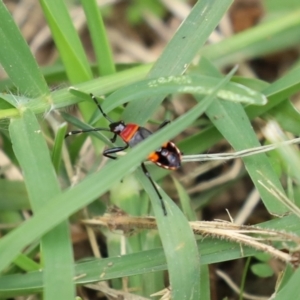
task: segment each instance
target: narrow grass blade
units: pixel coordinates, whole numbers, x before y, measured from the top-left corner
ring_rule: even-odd
[[[24,254],[20,254],[14,261],[14,264],[18,266],[20,268],[25,271],[37,271],[41,269],[41,266],[31,259],[25,255]]]
[[[1,0],[0,5],[0,17],[1,21],[0,34],[1,45],[0,50],[0,62],[8,75],[14,84],[18,89],[20,93],[36,97],[48,94],[49,92],[47,85],[40,71],[36,62],[31,53],[29,48],[3,2]]]
[[[299,38],[300,10],[296,10],[281,17],[268,22],[263,23],[246,31],[242,32],[213,45],[207,45],[200,50],[200,55],[204,56],[215,63],[219,66],[225,66],[234,63],[238,63],[237,58],[241,61],[261,55],[287,48],[298,43]]]
[[[206,41],[210,34],[218,24],[223,15],[229,7],[232,2],[231,0],[225,0],[221,1],[213,0],[204,0],[196,2],[196,3],[188,17],[185,19],[164,51],[149,73],[147,78],[156,78],[161,76],[178,75],[183,74],[201,47]],[[127,106],[122,117],[125,121],[129,120],[142,125],[147,121],[157,108],[162,101],[164,97],[150,97],[145,99],[133,101]]]
[[[100,76],[108,75],[114,73],[115,73],[115,67],[112,55],[104,25],[99,6],[95,0],[88,0],[90,1],[81,0],[81,3],[85,12],[88,25],[93,45],[97,61],[98,70]]]
[[[151,151],[162,145],[165,141],[171,139],[194,121],[198,117],[200,112],[211,102],[211,94],[206,101],[188,112],[182,116],[165,128],[154,134],[131,150],[128,154],[117,161],[111,162],[98,173],[91,175],[75,187],[54,198],[41,209],[33,218],[29,220],[20,227],[10,233],[0,240],[0,270],[6,267],[21,250],[25,246],[67,218],[71,214],[90,203],[97,197],[105,192],[117,181],[137,167]],[[20,235],[26,236],[26,239],[19,240]],[[69,199],[73,199],[71,203]],[[16,122],[17,119],[11,122]]]
[[[219,82],[219,78],[210,77],[197,74],[192,74],[190,75],[161,77],[157,79],[149,79],[137,82],[120,89],[108,96],[103,103],[104,108],[106,103],[108,108],[107,108],[106,112],[110,111],[112,107],[116,107],[128,102],[145,98],[150,94],[155,96],[178,93],[190,93],[196,95],[208,95],[212,93],[213,89]],[[229,82],[217,93],[217,97],[224,100],[249,104],[262,105],[266,104],[267,101],[266,97],[262,94],[239,84]],[[70,93],[83,100],[91,102],[91,96],[88,94],[74,88],[70,88]],[[93,124],[104,116],[99,112],[98,116],[92,120],[92,125]]]
[[[197,217],[195,211],[192,209],[191,204],[191,200],[187,192],[184,188],[180,183],[179,181],[174,178],[172,178],[174,182],[177,192],[178,193],[181,206],[183,212],[189,221],[193,221],[197,220]]]
[[[24,182],[20,181],[14,181],[2,179],[0,181],[0,191],[1,189],[0,198],[0,211],[11,210],[11,211],[16,210],[29,209],[30,207],[29,203],[28,196]]]
[[[149,65],[143,65],[111,75],[91,80],[74,86],[76,88],[87,93],[92,93],[96,95],[96,96],[105,94],[110,93],[123,86],[132,83],[145,77],[151,66]],[[39,114],[54,108],[57,109],[76,104],[83,100],[81,100],[77,97],[70,95],[69,88],[58,90],[52,92],[51,97],[52,103],[41,103],[40,99],[23,104],[23,107],[31,109],[35,114]],[[16,109],[4,109],[0,111],[0,119],[14,117],[19,115],[19,111]],[[108,112],[120,104],[108,103],[104,101],[103,109]],[[6,97],[6,94],[0,94],[0,97]],[[19,98],[16,96],[17,100]]]
[[[58,172],[60,165],[61,161],[61,157],[64,139],[65,139],[65,135],[67,130],[67,125],[66,123],[62,123],[58,129],[56,133],[55,140],[52,153],[52,160],[55,171]]]
[[[280,124],[281,128],[294,134],[297,135],[299,134],[300,120],[300,114],[296,107],[293,104],[293,103],[288,100],[286,100],[269,111],[268,114]]]
[[[262,116],[273,108],[285,101],[289,97],[296,93],[300,88],[300,68],[295,68],[279,79],[264,89],[263,92],[268,99],[268,103],[266,105],[258,107],[251,106],[247,106],[245,110],[249,119],[254,119],[255,117]],[[219,140],[222,138],[220,132],[215,128],[211,127],[197,134],[186,139],[178,144],[181,150],[185,153],[189,154],[196,153],[200,153],[208,149]],[[200,143],[196,141],[202,141]]]
[[[138,178],[150,197],[153,209],[155,214],[160,235],[167,261],[172,295],[172,299],[198,299],[201,297],[200,284],[200,262],[196,247],[194,235],[185,216],[173,201],[164,192],[160,192],[163,196],[163,200],[165,204],[167,212],[167,216],[164,215],[160,203],[158,196],[146,176],[142,176],[141,170],[139,170]],[[175,123],[189,116],[188,122],[191,123],[210,106],[215,96],[224,86],[229,81],[235,70],[234,68],[213,90],[211,94],[207,96],[199,103],[187,114],[174,121]]]
[[[82,45],[75,29],[73,25],[65,2],[58,0],[40,0],[40,3],[46,18],[62,60],[65,66],[70,81],[74,83],[78,83],[92,78],[92,73]]]
[[[12,119],[9,129],[14,151],[22,168],[26,185],[31,203],[34,213],[38,213],[48,203],[51,198],[60,194],[60,190],[51,161],[47,146],[38,123],[34,114],[29,110],[25,110],[22,115],[22,118],[16,119]],[[75,295],[73,280],[74,273],[73,266],[73,257],[71,248],[71,244],[67,222],[63,222],[42,238],[42,253],[45,266],[44,273],[45,299],[73,299]],[[26,235],[23,235],[24,240]]]
[[[161,191],[160,192],[167,207],[167,216],[163,215],[162,209],[158,200],[157,195],[147,178],[140,172],[138,177],[143,186],[151,199],[153,208],[157,219],[157,223],[160,235],[167,261],[171,291],[172,295],[172,299],[200,299],[200,258],[198,254],[197,247],[194,235],[184,215],[168,195]],[[154,198],[156,201],[154,204]]]
[[[208,95],[212,93],[213,89],[219,82],[219,78],[211,77],[198,74],[192,74],[188,75],[163,77],[155,79],[149,79],[137,82],[120,89],[108,96],[106,100],[113,103],[119,103],[121,98],[124,103],[145,98],[150,94],[153,96],[160,96],[177,93],[189,93],[195,95]],[[262,94],[246,87],[242,85],[230,82],[223,87],[223,89],[219,90],[217,94],[217,97],[223,100],[258,105],[263,105],[267,103],[266,97]]]
[[[291,299],[295,298],[295,296],[299,294],[299,289],[300,273],[300,269],[297,269],[289,279],[289,280],[286,284],[277,294],[275,292],[274,300],[280,300]]]
[[[58,0],[40,0],[40,2],[57,47],[66,70],[70,82],[74,84],[92,79],[93,75],[88,61],[78,35],[73,25],[65,2]],[[80,109],[85,120],[88,120],[92,114],[94,108],[91,104],[83,102],[79,104]]]
[[[128,255],[111,257],[103,259],[96,259],[86,262],[82,262],[75,265],[76,277],[77,277],[76,284],[82,284],[94,282],[116,278],[165,270],[167,269],[165,254],[162,248],[158,248]],[[4,276],[0,278],[0,297],[12,297],[18,295],[23,295],[41,291],[42,287],[42,277],[43,275],[41,271],[20,274]],[[197,242],[198,247],[201,246],[200,252],[201,256],[201,265],[211,264],[241,258],[241,249],[239,244],[222,240],[217,240],[208,237]],[[291,215],[279,219],[275,219],[258,225],[264,228],[272,228],[278,230],[285,228],[285,232],[291,232],[300,235],[300,227],[297,217]],[[243,257],[257,254],[257,250],[246,247],[243,247]]]
[[[299,150],[291,145],[289,146],[282,146],[277,148],[276,151],[281,159],[283,166],[289,166],[287,171],[292,178],[296,179],[297,182],[300,182],[299,167],[300,167]],[[288,140],[288,139],[282,131],[276,122],[270,120],[267,125],[263,131],[266,138],[273,143],[279,143]],[[266,177],[265,180],[269,181],[269,177]],[[300,217],[299,214],[298,212],[298,217]],[[270,187],[273,189],[275,187]]]
[[[260,144],[243,108],[238,104],[218,101],[208,109],[207,114],[211,121],[236,151],[260,146]],[[254,156],[243,158],[247,170],[253,182],[258,190],[265,205],[271,214],[278,214],[276,215],[284,214],[286,211],[285,207],[273,196],[268,193],[265,189],[260,186],[259,182],[263,176],[270,179],[282,192],[283,190],[279,180],[270,163],[270,162],[265,154],[259,154]],[[220,116],[221,114],[223,118],[218,118],[215,116]],[[261,175],[256,171],[260,170]]]
[[[210,106],[206,112],[211,121],[218,130],[233,147],[236,151],[260,146],[258,140],[244,109],[240,104],[221,101],[217,100]],[[282,187],[279,180],[270,163],[270,162],[265,154],[259,154],[252,157],[247,157],[243,158],[247,170],[254,184],[258,190],[265,205],[271,214],[280,215],[286,213],[286,208],[273,196],[268,193],[259,183],[263,177],[269,178],[280,191],[283,191]],[[215,69],[211,67],[212,74],[216,73]],[[201,100],[197,95],[195,99]],[[208,67],[205,72],[209,72]]]

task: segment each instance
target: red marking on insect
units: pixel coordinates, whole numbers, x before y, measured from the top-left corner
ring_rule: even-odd
[[[123,130],[119,135],[122,139],[124,142],[128,143],[133,137],[139,129],[139,126],[136,124],[126,124]]]

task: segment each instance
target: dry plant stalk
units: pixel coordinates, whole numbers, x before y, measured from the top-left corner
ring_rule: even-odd
[[[296,235],[289,233],[252,226],[238,225],[230,222],[219,220],[214,221],[199,221],[189,222],[194,234],[198,235],[220,239],[224,239],[241,245],[248,246],[257,250],[265,252],[278,259],[282,260],[283,262],[290,263],[295,267],[298,266],[300,238]],[[82,221],[85,225],[94,226],[104,226],[113,231],[120,231],[127,235],[135,233],[140,230],[145,229],[157,229],[156,221],[154,217],[132,217],[123,212],[116,214],[107,214],[103,216],[87,220]],[[290,253],[287,253],[280,250],[271,245],[271,242],[281,242],[283,248],[288,249]],[[293,244],[293,247],[287,244]]]

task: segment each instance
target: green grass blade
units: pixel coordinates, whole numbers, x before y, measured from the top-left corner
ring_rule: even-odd
[[[221,1],[213,0],[203,0],[197,2],[189,15],[184,21],[179,28],[172,39],[168,44],[164,51],[151,70],[148,75],[149,78],[157,78],[161,76],[180,75],[184,72],[199,50],[201,46],[205,43],[211,32],[215,29],[223,15],[229,7],[232,2],[231,0],[225,0]],[[131,102],[126,108],[123,115],[123,119],[143,125],[151,116],[163,100],[164,97],[150,97],[148,98]]]
[[[115,73],[115,67],[112,54],[101,14],[100,9],[95,0],[88,0],[90,1],[81,0],[81,3],[85,12],[90,33],[95,53],[97,61],[98,71],[101,76],[107,75]]]
[[[146,98],[150,93],[153,96],[161,96],[169,94],[182,93],[188,93],[196,95],[202,95],[202,96],[211,94],[214,88],[219,82],[219,78],[211,77],[198,74],[192,74],[188,75],[163,77],[155,79],[148,79],[134,83],[118,90],[106,98],[106,101],[114,103],[116,102],[120,104],[120,99],[126,103],[126,102],[138,100],[142,98]],[[222,89],[218,91],[217,96],[220,99],[234,102],[258,105],[263,105],[267,103],[266,97],[262,94],[239,84],[230,82],[225,85]]]
[[[112,92],[121,87],[128,84],[132,83],[145,77],[151,66],[152,65],[143,65],[111,75],[91,80],[74,86],[76,88],[87,93],[92,93],[96,95],[101,95],[106,94]],[[51,103],[42,103],[39,99],[29,102],[27,107],[27,102],[23,103],[23,107],[31,109],[35,114],[39,114],[54,108],[57,109],[79,103],[81,99],[77,97],[70,95],[69,88],[53,91],[51,95]],[[16,109],[4,109],[0,111],[0,119],[14,117],[19,115],[19,111]],[[113,103],[108,103],[104,101],[103,109],[108,112],[112,109],[116,107]],[[7,98],[7,94],[0,94],[0,97]],[[18,100],[19,100],[19,97],[13,96]],[[94,103],[93,106],[94,109]]]
[[[233,147],[236,151],[249,148],[260,146],[255,133],[244,109],[240,104],[227,102],[218,100],[211,105],[206,112],[211,121],[218,130]],[[279,215],[286,212],[286,208],[272,195],[263,188],[259,183],[263,178],[268,178],[281,191],[283,191],[282,187],[278,178],[272,167],[270,162],[265,154],[261,154],[249,157],[243,159],[247,170],[254,184],[258,190],[265,205],[271,214],[275,214]],[[215,68],[211,67],[211,73],[216,74]],[[209,72],[209,66],[207,65],[206,72]]]
[[[300,67],[298,67],[293,69],[270,85],[265,89],[264,88],[263,92],[268,98],[273,99],[275,96],[284,99],[291,96],[300,90]]]
[[[38,123],[34,114],[29,110],[25,110],[22,115],[22,118],[12,119],[9,129],[14,151],[23,170],[26,185],[34,213],[38,213],[49,201],[52,198],[60,194],[60,188],[55,175],[46,143],[43,137]],[[74,290],[73,278],[74,274],[71,244],[67,222],[63,222],[42,238],[42,253],[45,266],[44,281],[45,290],[44,294],[46,299],[73,299],[75,295]]]
[[[259,25],[244,32],[242,32],[215,44],[205,46],[200,50],[200,54],[211,60],[219,66],[225,66],[234,63],[238,63],[237,58],[240,61],[268,53],[280,50],[283,48],[287,48],[298,43],[299,35],[300,15],[300,11],[296,10],[279,18],[273,20]]]
[[[175,203],[168,196],[168,195],[161,191],[160,192],[167,207],[167,216],[164,216],[156,193],[148,180],[140,170],[138,177],[150,198],[157,219],[157,223],[160,235],[167,261],[172,297],[172,299],[200,299],[200,260],[194,235],[184,215]]]
[[[200,263],[197,251],[194,235],[185,216],[174,202],[166,194],[161,192],[164,202],[166,206],[167,216],[164,216],[158,196],[147,177],[142,175],[141,170],[139,170],[138,178],[150,197],[152,205],[156,218],[157,224],[164,249],[167,261],[172,295],[172,299],[199,299],[201,294],[200,287]],[[175,124],[181,120],[187,119],[190,124],[210,106],[215,96],[228,82],[235,70],[234,68],[213,90],[211,94],[207,96],[199,103],[187,114],[174,121]]]
[[[39,69],[37,64],[32,55],[29,48],[3,2],[1,0],[0,5],[0,17],[1,21],[0,34],[1,45],[0,50],[0,62],[8,75],[21,94],[31,95],[29,96],[34,97],[48,94],[49,92],[47,85]]]
[[[54,145],[52,153],[52,160],[55,171],[58,172],[60,166],[61,160],[62,150],[66,132],[67,130],[67,125],[68,124],[64,123],[60,125],[56,133]]]
[[[82,262],[75,265],[75,270],[77,279],[75,284],[82,284],[99,281],[99,279],[106,280],[151,272],[161,271],[167,269],[165,254],[162,248],[158,248],[137,253],[120,256],[111,257],[103,259],[96,259],[86,262]],[[208,237],[197,242],[198,247],[201,246],[200,250],[201,256],[201,265],[211,264],[241,258],[240,244],[235,243],[222,240],[212,239]],[[28,294],[40,291],[42,288],[42,271],[20,274],[4,276],[0,278],[0,297],[6,297]],[[291,215],[279,219],[275,219],[258,225],[263,228],[272,228],[276,230],[282,230],[284,227],[286,232],[291,232],[300,235],[300,228],[297,216]],[[257,254],[257,250],[243,246],[243,251],[244,257]]]
[[[286,100],[269,111],[269,115],[278,122],[283,130],[288,131],[296,135],[300,134],[299,133],[300,121],[300,114],[299,112],[289,100]]]
[[[2,179],[0,181],[0,191],[1,189],[0,198],[0,209],[1,211],[10,210],[14,210],[29,209],[30,207],[27,193],[26,188],[23,181],[14,181]]]
[[[157,79],[148,79],[131,84],[118,90],[107,97],[102,106],[105,111],[108,112],[114,108],[120,106],[125,103],[139,99],[145,98],[150,94],[155,96],[178,93],[188,93],[202,95],[208,95],[212,93],[213,89],[219,82],[219,78],[210,77],[197,74],[193,74],[191,75],[161,77]],[[216,94],[219,99],[235,102],[240,102],[250,104],[262,105],[266,104],[267,99],[264,95],[260,93],[239,84],[229,82]],[[70,93],[79,98],[86,101],[92,102],[90,95],[76,89],[70,87]],[[99,112],[98,117],[93,118],[92,124],[93,124],[104,116]]]
[[[92,78],[92,73],[83,48],[76,31],[73,25],[65,2],[58,0],[40,0],[40,3],[46,18],[62,60],[65,66],[68,77],[72,83],[78,83]]]
[[[256,106],[249,106],[245,108],[247,115],[251,120],[258,116],[262,116],[273,108],[285,101],[287,97],[289,97],[296,93],[300,88],[300,68],[295,68],[279,79],[264,89],[263,92],[268,99],[268,103],[266,105],[258,107]],[[178,144],[181,150],[185,153],[189,154],[200,153],[207,150],[214,144],[222,138],[221,134],[219,132],[216,128],[211,127],[197,134],[186,139]],[[201,143],[196,142],[201,139]]]
[[[300,269],[297,269],[289,279],[289,280],[284,287],[280,290],[278,294],[275,295],[274,300],[281,300],[297,298],[296,295],[300,294],[299,293],[299,289],[300,273]]]
[[[187,192],[177,179],[173,178],[172,178],[176,188],[178,194],[181,207],[183,212],[189,221],[193,221],[197,220],[197,217],[195,211],[192,209],[191,204],[191,200]]]
[[[257,139],[256,135],[244,110],[239,104],[218,101],[207,110],[207,114],[211,121],[236,151],[249,148],[256,147],[260,145]],[[270,163],[270,162],[265,154],[260,154],[252,157],[248,157],[243,159],[247,170],[253,182],[258,190],[265,205],[271,214],[275,214],[279,215],[285,213],[286,211],[285,207],[273,196],[263,188],[261,186],[259,182],[263,177],[267,178],[274,183],[277,188],[283,191],[279,180]],[[223,118],[216,118],[221,115]],[[261,175],[256,171],[260,170]]]
[[[50,28],[55,42],[66,70],[70,82],[74,84],[92,79],[93,75],[88,61],[77,33],[74,27],[65,3],[64,1],[56,0],[40,0],[41,5]],[[78,104],[84,119],[89,120],[94,110],[94,106],[88,103],[83,102],[83,103]]]
[[[24,254],[20,254],[14,261],[14,264],[18,266],[20,268],[25,271],[36,271],[41,269],[41,266],[31,259],[25,255]]]
[[[182,116],[165,128],[154,134],[131,150],[128,154],[117,161],[111,162],[98,173],[89,176],[77,186],[54,198],[48,203],[30,220],[0,240],[0,270],[6,267],[23,248],[26,245],[67,218],[71,214],[88,204],[108,190],[114,183],[136,168],[151,151],[163,144],[165,140],[169,140],[191,124],[199,115],[203,108],[201,103],[192,110]],[[21,240],[17,237],[21,235],[27,238]],[[210,100],[211,94],[206,101]],[[69,199],[72,199],[71,204]],[[115,171],[117,167],[118,172]],[[12,122],[16,122],[17,119]]]

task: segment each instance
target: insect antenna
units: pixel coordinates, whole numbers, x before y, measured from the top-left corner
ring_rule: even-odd
[[[81,130],[76,130],[68,132],[65,136],[66,139],[69,136],[77,134],[91,132],[102,131],[106,131],[111,132],[111,129],[107,128],[98,127],[98,128],[85,129]],[[95,96],[91,93],[90,95],[93,100],[97,106],[104,117],[111,123],[113,123],[113,120],[108,117],[106,113],[104,113],[100,104]]]
[[[66,139],[69,136],[78,134],[83,133],[91,132],[100,131],[106,131],[111,132],[111,130],[107,128],[92,128],[90,129],[76,130],[68,132],[65,136]]]
[[[90,94],[90,95],[93,100],[99,109],[102,114],[110,123],[114,123],[114,121],[108,117],[108,115],[103,111],[101,106],[96,97],[91,93]]]

